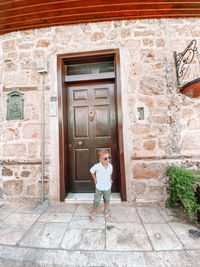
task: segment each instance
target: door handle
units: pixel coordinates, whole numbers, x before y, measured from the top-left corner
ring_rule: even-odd
[[[88,116],[90,121],[93,121],[94,117],[94,112],[92,111],[90,111]]]
[[[77,142],[78,146],[82,146],[83,145],[83,141],[79,141]]]

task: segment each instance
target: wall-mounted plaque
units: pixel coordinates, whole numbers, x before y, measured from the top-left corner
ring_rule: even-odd
[[[19,92],[15,91],[14,91],[7,94],[8,98],[7,99],[7,120],[23,119],[24,117],[24,103],[23,94]]]

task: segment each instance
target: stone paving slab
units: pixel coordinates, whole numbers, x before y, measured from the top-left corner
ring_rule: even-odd
[[[71,219],[73,215],[73,213],[63,213],[53,212],[49,213],[51,212],[47,212],[43,214],[42,214],[38,220],[38,221],[43,222],[64,222],[62,223],[66,222],[70,222]]]
[[[11,204],[1,204],[0,209],[0,216],[1,220],[3,220],[7,217],[12,213],[16,211],[17,209],[18,207],[19,209],[19,205]]]
[[[9,215],[0,226],[0,243],[3,244],[15,245],[23,236],[27,229],[29,229],[34,222],[36,221],[39,215],[35,214],[19,214],[16,213]]]
[[[88,216],[77,216],[72,218],[69,224],[69,228],[72,229],[100,229],[105,230],[105,220],[103,216],[98,216],[96,217],[94,222],[90,222],[88,219]]]
[[[166,222],[175,221],[179,220],[178,219],[174,217],[174,215],[173,210],[165,208],[166,207],[158,207],[158,209],[160,213],[163,217]]]
[[[144,224],[147,234],[150,239],[154,249],[157,250],[179,250],[183,249],[183,247],[181,243],[171,229],[167,224]]]
[[[141,222],[139,216],[135,207],[119,207],[113,206],[115,207],[111,207],[110,211],[111,215],[111,222],[119,222],[124,223],[122,222],[129,223],[134,223]]]
[[[107,250],[120,251],[125,251],[152,250],[152,248],[143,226],[139,223],[109,223],[108,225],[107,223],[106,234],[106,248]]]
[[[164,266],[173,267],[198,267],[200,266],[198,263],[197,259],[190,256],[184,251],[162,251],[158,252],[153,251],[155,252],[147,252],[143,253],[145,260],[146,266],[151,267],[160,267]]]
[[[23,246],[33,247],[52,248],[59,248],[64,234],[68,226],[67,224],[63,223],[49,223],[37,222],[20,242],[19,244]]]
[[[34,204],[21,205],[16,209],[16,213],[27,213],[25,214],[29,213],[27,214],[31,213],[35,213],[35,209],[37,208],[38,204],[39,203],[32,203]]]
[[[143,222],[144,223],[165,223],[165,221],[162,215],[160,214],[159,209],[158,207],[150,207],[152,208],[146,207],[138,207],[137,210],[141,219]]]
[[[92,204],[81,204],[83,205],[78,205],[77,209],[75,211],[74,216],[87,216],[89,217],[90,212],[92,209]],[[96,217],[97,216],[103,216],[103,210],[101,205],[100,207],[97,211]]]
[[[62,242],[61,246],[63,249],[72,250],[104,250],[105,248],[105,232],[104,230],[94,229],[70,229],[68,230],[67,230]]]
[[[167,266],[172,267],[200,267],[200,264],[198,258],[200,251],[164,251],[160,252],[156,251],[148,252],[122,252],[110,251],[112,252],[104,251],[73,251],[48,249],[26,248],[0,246],[0,266],[5,267],[14,267],[19,266],[36,267],[40,266],[44,267],[46,266],[51,267],[62,266],[68,266],[72,267],[76,266],[91,266],[96,267],[100,266],[117,267],[165,267]],[[6,263],[6,265],[2,264]]]
[[[55,203],[57,204],[53,204],[50,208],[46,210],[46,212],[50,212],[50,213],[54,212],[58,213],[62,212],[60,213],[74,213],[77,207],[77,204],[71,204],[59,203]]]
[[[181,223],[170,223],[170,225],[173,230],[179,238],[183,244],[186,249],[200,249],[200,239],[198,238],[196,238],[188,234],[189,230],[196,230],[200,232],[200,229],[197,228],[193,226]],[[199,256],[200,258],[200,255]]]

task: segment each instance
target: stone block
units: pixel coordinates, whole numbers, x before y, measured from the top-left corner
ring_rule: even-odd
[[[26,62],[20,64],[21,71],[22,70],[31,70],[35,71],[37,67],[36,62],[31,62],[28,60],[26,60]]]
[[[151,163],[135,163],[133,167],[133,175],[135,179],[159,179],[163,178],[166,174],[166,166],[162,164],[158,163],[154,163],[150,162]]]
[[[144,30],[146,31],[135,31],[134,34],[135,37],[142,37],[151,36],[155,36],[155,31],[148,30],[150,31]]]
[[[63,44],[67,44],[71,41],[72,37],[72,35],[68,34],[64,34],[60,36],[58,40],[60,42]]]
[[[133,49],[133,53],[136,53],[135,49],[136,47],[140,47],[140,40],[135,40],[131,39],[126,41],[126,45],[130,50]]]
[[[102,32],[96,32],[91,36],[90,40],[91,38],[91,41],[95,41],[102,40],[105,36],[106,35]]]
[[[28,185],[26,189],[26,195],[31,196],[35,195],[36,191],[36,187],[35,184],[30,184],[32,185]]]
[[[140,123],[136,124],[138,123],[134,124],[131,128],[131,130],[133,134],[137,134],[142,135],[140,134],[145,134],[149,133],[150,129],[150,126],[149,125],[139,124]]]
[[[117,32],[113,30],[114,31],[111,31],[108,35],[107,39],[109,40],[113,40],[117,38]]]
[[[31,58],[31,53],[29,52],[21,52],[20,54],[19,52],[19,57],[21,60],[29,58]]]
[[[144,63],[154,63],[155,61],[155,54],[153,49],[144,49],[142,50],[141,51],[140,56],[141,58]]]
[[[33,53],[34,58],[39,58],[44,57],[45,53],[45,51],[39,50],[35,50]]]
[[[137,20],[125,20],[124,23],[126,26],[131,26],[137,23]]]
[[[22,177],[29,177],[31,173],[29,172],[31,171],[22,171],[21,174]]]
[[[49,193],[49,182],[48,181],[44,181],[44,193],[45,195]],[[42,183],[40,180],[38,183],[38,195],[41,195],[41,189]]]
[[[33,42],[26,42],[18,44],[19,49],[31,49],[35,47],[33,46],[35,46]]]
[[[191,118],[194,113],[192,109],[193,108],[184,110],[183,111],[181,115],[182,118],[185,119]]]
[[[156,47],[164,47],[165,43],[165,40],[161,38],[159,39],[157,39],[156,42]]]
[[[110,28],[112,27],[112,22],[110,21],[105,21],[101,23],[101,29],[105,30],[106,31]]]
[[[147,187],[145,183],[137,183],[133,185],[134,187],[135,194],[137,198],[143,197],[144,196],[144,192],[145,192]]]
[[[136,151],[141,151],[142,149],[141,142],[142,144],[141,140],[134,140],[133,145],[133,149],[134,153]]]
[[[121,37],[124,38],[130,37],[131,35],[131,29],[122,29],[121,33]]]
[[[26,148],[25,144],[4,144],[3,147],[3,156],[25,156],[26,154]]]
[[[13,59],[17,59],[18,57],[18,53],[14,51],[10,51],[12,52],[8,52],[5,56],[5,59],[9,59],[13,61]]]
[[[14,63],[11,59],[7,59],[4,61],[5,65],[5,70],[8,71],[14,71],[18,70],[18,65],[17,67],[16,63]]]
[[[151,39],[145,39],[147,38],[143,39],[143,45],[145,46],[149,46],[150,47],[154,46],[154,41]]]
[[[15,41],[13,40],[9,40],[11,41],[7,41],[3,42],[2,46],[3,52],[9,52],[11,50],[15,50],[16,49],[15,45]]]
[[[50,42],[45,40],[39,40],[36,45],[36,47],[44,47],[45,48],[49,46],[50,44]]]
[[[2,176],[12,176],[13,175],[13,171],[11,169],[4,167],[2,169]]]
[[[9,141],[11,141],[15,139],[19,138],[19,130],[16,128],[17,129],[13,128],[8,128],[4,130],[3,133],[4,140]]]
[[[152,141],[147,141],[143,143],[143,146],[145,150],[153,151],[155,149],[156,143],[154,140]]]
[[[41,128],[40,124],[36,124],[31,123],[27,124],[23,127],[22,132],[23,139],[24,138],[36,138],[40,137],[40,134]]]
[[[154,102],[153,98],[146,96],[142,97],[139,97],[139,101],[140,101],[146,104],[147,106],[152,108],[153,106],[154,108]]]
[[[140,75],[142,75],[143,69],[143,65],[141,63],[135,62],[136,63],[132,63],[130,72],[131,76]]]
[[[122,21],[114,21],[114,28],[117,28],[122,26]]]
[[[9,196],[18,195],[22,193],[23,189],[23,181],[21,180],[10,180],[8,181],[4,181],[3,184],[3,193]]]
[[[200,123],[199,119],[195,119],[193,118],[189,120],[188,125],[188,129],[192,130],[196,130],[200,129]]]
[[[36,155],[37,151],[37,146],[38,146],[37,142],[32,142],[28,143],[28,152],[29,156],[31,156]]]
[[[169,117],[165,114],[162,115],[164,116],[156,116],[152,117],[152,122],[158,124],[167,124],[169,119]]]
[[[191,132],[192,133],[187,133],[183,136],[181,144],[181,149],[186,150],[192,150],[196,151],[200,149],[200,144],[199,139],[200,141],[200,135],[199,133]]]
[[[165,82],[163,81],[159,81],[159,80],[152,77],[144,77],[144,78],[140,83],[140,92],[144,94],[151,95],[163,95],[164,88],[165,88],[163,83]]]

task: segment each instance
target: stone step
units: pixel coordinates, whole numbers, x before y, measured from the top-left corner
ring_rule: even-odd
[[[94,198],[94,193],[68,193],[68,194],[65,199],[65,203],[92,203]],[[121,203],[121,200],[120,193],[111,193],[111,197],[110,202],[113,203]]]

